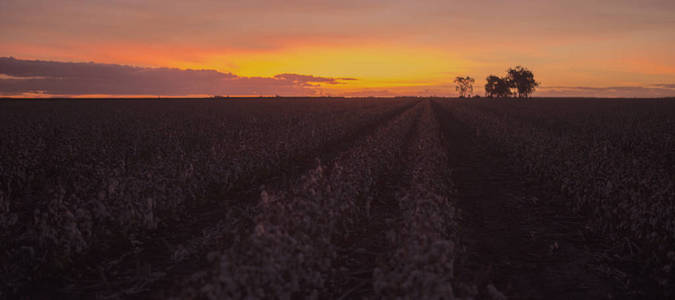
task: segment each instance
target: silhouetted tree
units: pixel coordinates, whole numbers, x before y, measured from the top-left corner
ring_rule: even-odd
[[[492,97],[496,96],[497,92],[496,91],[498,83],[500,79],[500,78],[494,75],[488,75],[490,76],[486,77],[486,82],[485,87],[486,97]]]
[[[497,76],[493,75],[489,75],[486,79],[487,82],[485,86],[486,96],[489,97],[493,97],[504,98],[508,97],[512,94],[511,89],[512,85],[509,78],[501,78]]]
[[[456,85],[456,91],[460,92],[460,97],[463,98],[469,96],[473,91],[473,84],[475,81],[475,79],[470,77],[470,76],[465,77],[457,76],[454,81]]]
[[[539,83],[535,81],[533,73],[529,70],[521,66],[517,66],[514,68],[510,68],[507,72],[507,77],[512,88],[516,89],[515,90],[515,94],[520,98],[528,98],[531,93],[534,92]]]

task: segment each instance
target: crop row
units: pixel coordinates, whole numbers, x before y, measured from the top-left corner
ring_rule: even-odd
[[[575,119],[551,112],[546,122],[532,122],[537,117],[529,117],[522,112],[512,112],[508,109],[489,111],[468,103],[444,104],[460,119],[476,128],[476,133],[488,136],[511,154],[514,161],[532,176],[559,189],[570,201],[569,206],[580,214],[587,216],[589,227],[611,240],[615,250],[627,261],[639,262],[641,271],[634,275],[648,278],[662,288],[668,286],[675,260],[675,254],[672,247],[675,243],[675,187],[673,183],[672,165],[666,164],[673,156],[673,127],[666,130],[667,118],[655,123],[652,114],[638,114],[623,106],[622,112],[611,118],[609,114],[586,113],[596,119],[585,119],[579,129],[566,132],[560,131],[555,124]],[[619,132],[609,128],[620,128]]]
[[[585,103],[571,100],[563,101],[548,100],[540,103],[506,103],[496,106],[485,103],[473,103],[476,109],[494,114],[507,116],[514,121],[513,126],[527,126],[545,130],[551,135],[562,136],[572,135],[579,138],[611,140],[616,149],[632,154],[638,154],[635,158],[647,161],[653,164],[672,168],[675,164],[672,155],[668,157],[668,152],[672,153],[674,148],[673,131],[675,127],[675,113],[670,109],[671,103],[658,100],[622,101],[600,101]],[[588,143],[583,140],[579,143]]]
[[[448,160],[444,141],[442,140],[440,124],[433,113],[429,102],[425,102],[423,115],[417,128],[419,138],[414,147],[416,151],[410,153],[412,164],[408,170],[411,180],[410,185],[399,193],[397,200],[402,216],[401,227],[387,237],[394,250],[393,257],[374,271],[374,290],[380,298],[425,299],[453,299],[455,294],[453,287],[454,265],[456,254],[456,231],[457,227],[454,205],[448,197],[453,189],[447,168]],[[450,147],[453,141],[447,141]]]
[[[254,221],[255,226],[247,239],[225,251],[217,260],[217,265],[197,293],[213,299],[228,298],[311,298],[326,297],[326,291],[331,289],[330,275],[340,271],[336,262],[338,241],[347,240],[352,233],[348,230],[358,221],[368,215],[367,207],[378,187],[376,182],[381,170],[394,162],[404,140],[419,116],[422,108],[418,105],[415,109],[408,111],[380,128],[366,139],[340,154],[331,162],[320,162],[316,168],[309,171],[289,187],[263,191]]]
[[[66,103],[45,104],[34,111],[23,111],[5,103],[0,160],[0,233],[4,243],[1,257],[3,290],[11,290],[46,273],[67,268],[76,257],[87,254],[95,247],[102,249],[128,244],[168,222],[180,220],[191,207],[219,200],[222,195],[263,178],[284,167],[284,162],[299,160],[306,154],[368,127],[405,109],[411,103],[387,103],[295,104],[292,109],[273,105],[256,108],[233,105],[163,103],[159,104],[135,103]]]

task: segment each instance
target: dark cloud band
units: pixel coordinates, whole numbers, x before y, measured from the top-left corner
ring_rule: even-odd
[[[282,74],[271,77],[243,77],[228,73],[224,73],[213,70],[186,70],[170,68],[146,68],[112,64],[59,62],[32,60],[23,60],[5,57],[0,59],[0,94],[9,95],[18,95],[28,93],[42,93],[52,95],[71,95],[94,94],[121,95],[161,95],[174,96],[203,94],[224,95],[230,94],[237,95],[277,94],[286,95],[310,95],[318,93],[315,88],[322,84],[334,85],[354,78],[334,78],[295,74]]]

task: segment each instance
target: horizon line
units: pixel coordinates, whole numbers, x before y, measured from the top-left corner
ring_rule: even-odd
[[[417,96],[415,95],[401,96],[308,96],[252,96],[204,96],[200,97],[180,96],[138,96],[126,97],[122,96],[104,97],[80,97],[76,96],[72,97],[26,97],[0,96],[0,100],[102,100],[151,100],[155,101],[162,100],[208,100],[213,101],[236,100],[276,99],[400,99],[404,98],[427,99],[449,99],[462,100],[491,99],[497,101],[512,101],[558,99],[563,99],[615,100],[675,100],[675,96],[657,97],[596,97],[574,96],[560,96],[556,97],[538,96],[533,96],[526,98],[513,98],[515,97],[502,98],[482,96],[478,97],[437,96]]]

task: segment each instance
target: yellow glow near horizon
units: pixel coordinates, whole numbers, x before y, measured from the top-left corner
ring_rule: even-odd
[[[622,87],[627,97],[663,95],[668,96],[675,94],[675,57],[671,53],[675,43],[672,32],[675,1],[541,1],[535,2],[523,0],[455,3],[451,1],[283,1],[279,0],[223,1],[212,0],[204,1],[149,0],[141,1],[50,1],[23,0],[2,2],[0,12],[0,57],[12,56],[24,60],[47,60],[57,62],[89,62],[157,68],[210,69],[246,77],[238,82],[223,82],[220,90],[217,83],[168,84],[169,94],[233,91],[255,95],[262,91],[269,93],[315,95],[319,93],[373,95],[413,94],[457,96],[452,81],[455,76],[475,77],[478,91],[487,74],[503,75],[507,68],[522,64],[532,70],[537,80],[543,83],[535,95],[610,95],[614,87]],[[0,78],[12,87],[5,87],[7,93],[51,90],[55,92],[66,91],[74,95],[99,91],[84,86],[75,88],[78,82],[13,82]],[[106,75],[101,78],[100,92],[146,92],[148,86],[161,86],[160,77],[144,83],[136,81],[119,86],[121,80]],[[335,84],[271,79],[274,75],[284,73],[339,78],[345,77],[358,79]]]
[[[239,76],[252,77],[269,77],[284,73],[290,73],[339,78],[357,78],[353,81],[345,81],[344,85],[354,88],[361,87],[417,86],[449,82],[452,74],[468,71],[468,63],[458,59],[451,54],[435,49],[430,49],[411,47],[406,48],[391,46],[349,47],[339,48],[335,47],[309,46],[270,52],[260,52],[238,53],[227,55],[212,55],[199,62],[171,62],[172,66],[189,69],[214,69],[224,72],[231,72]]]

